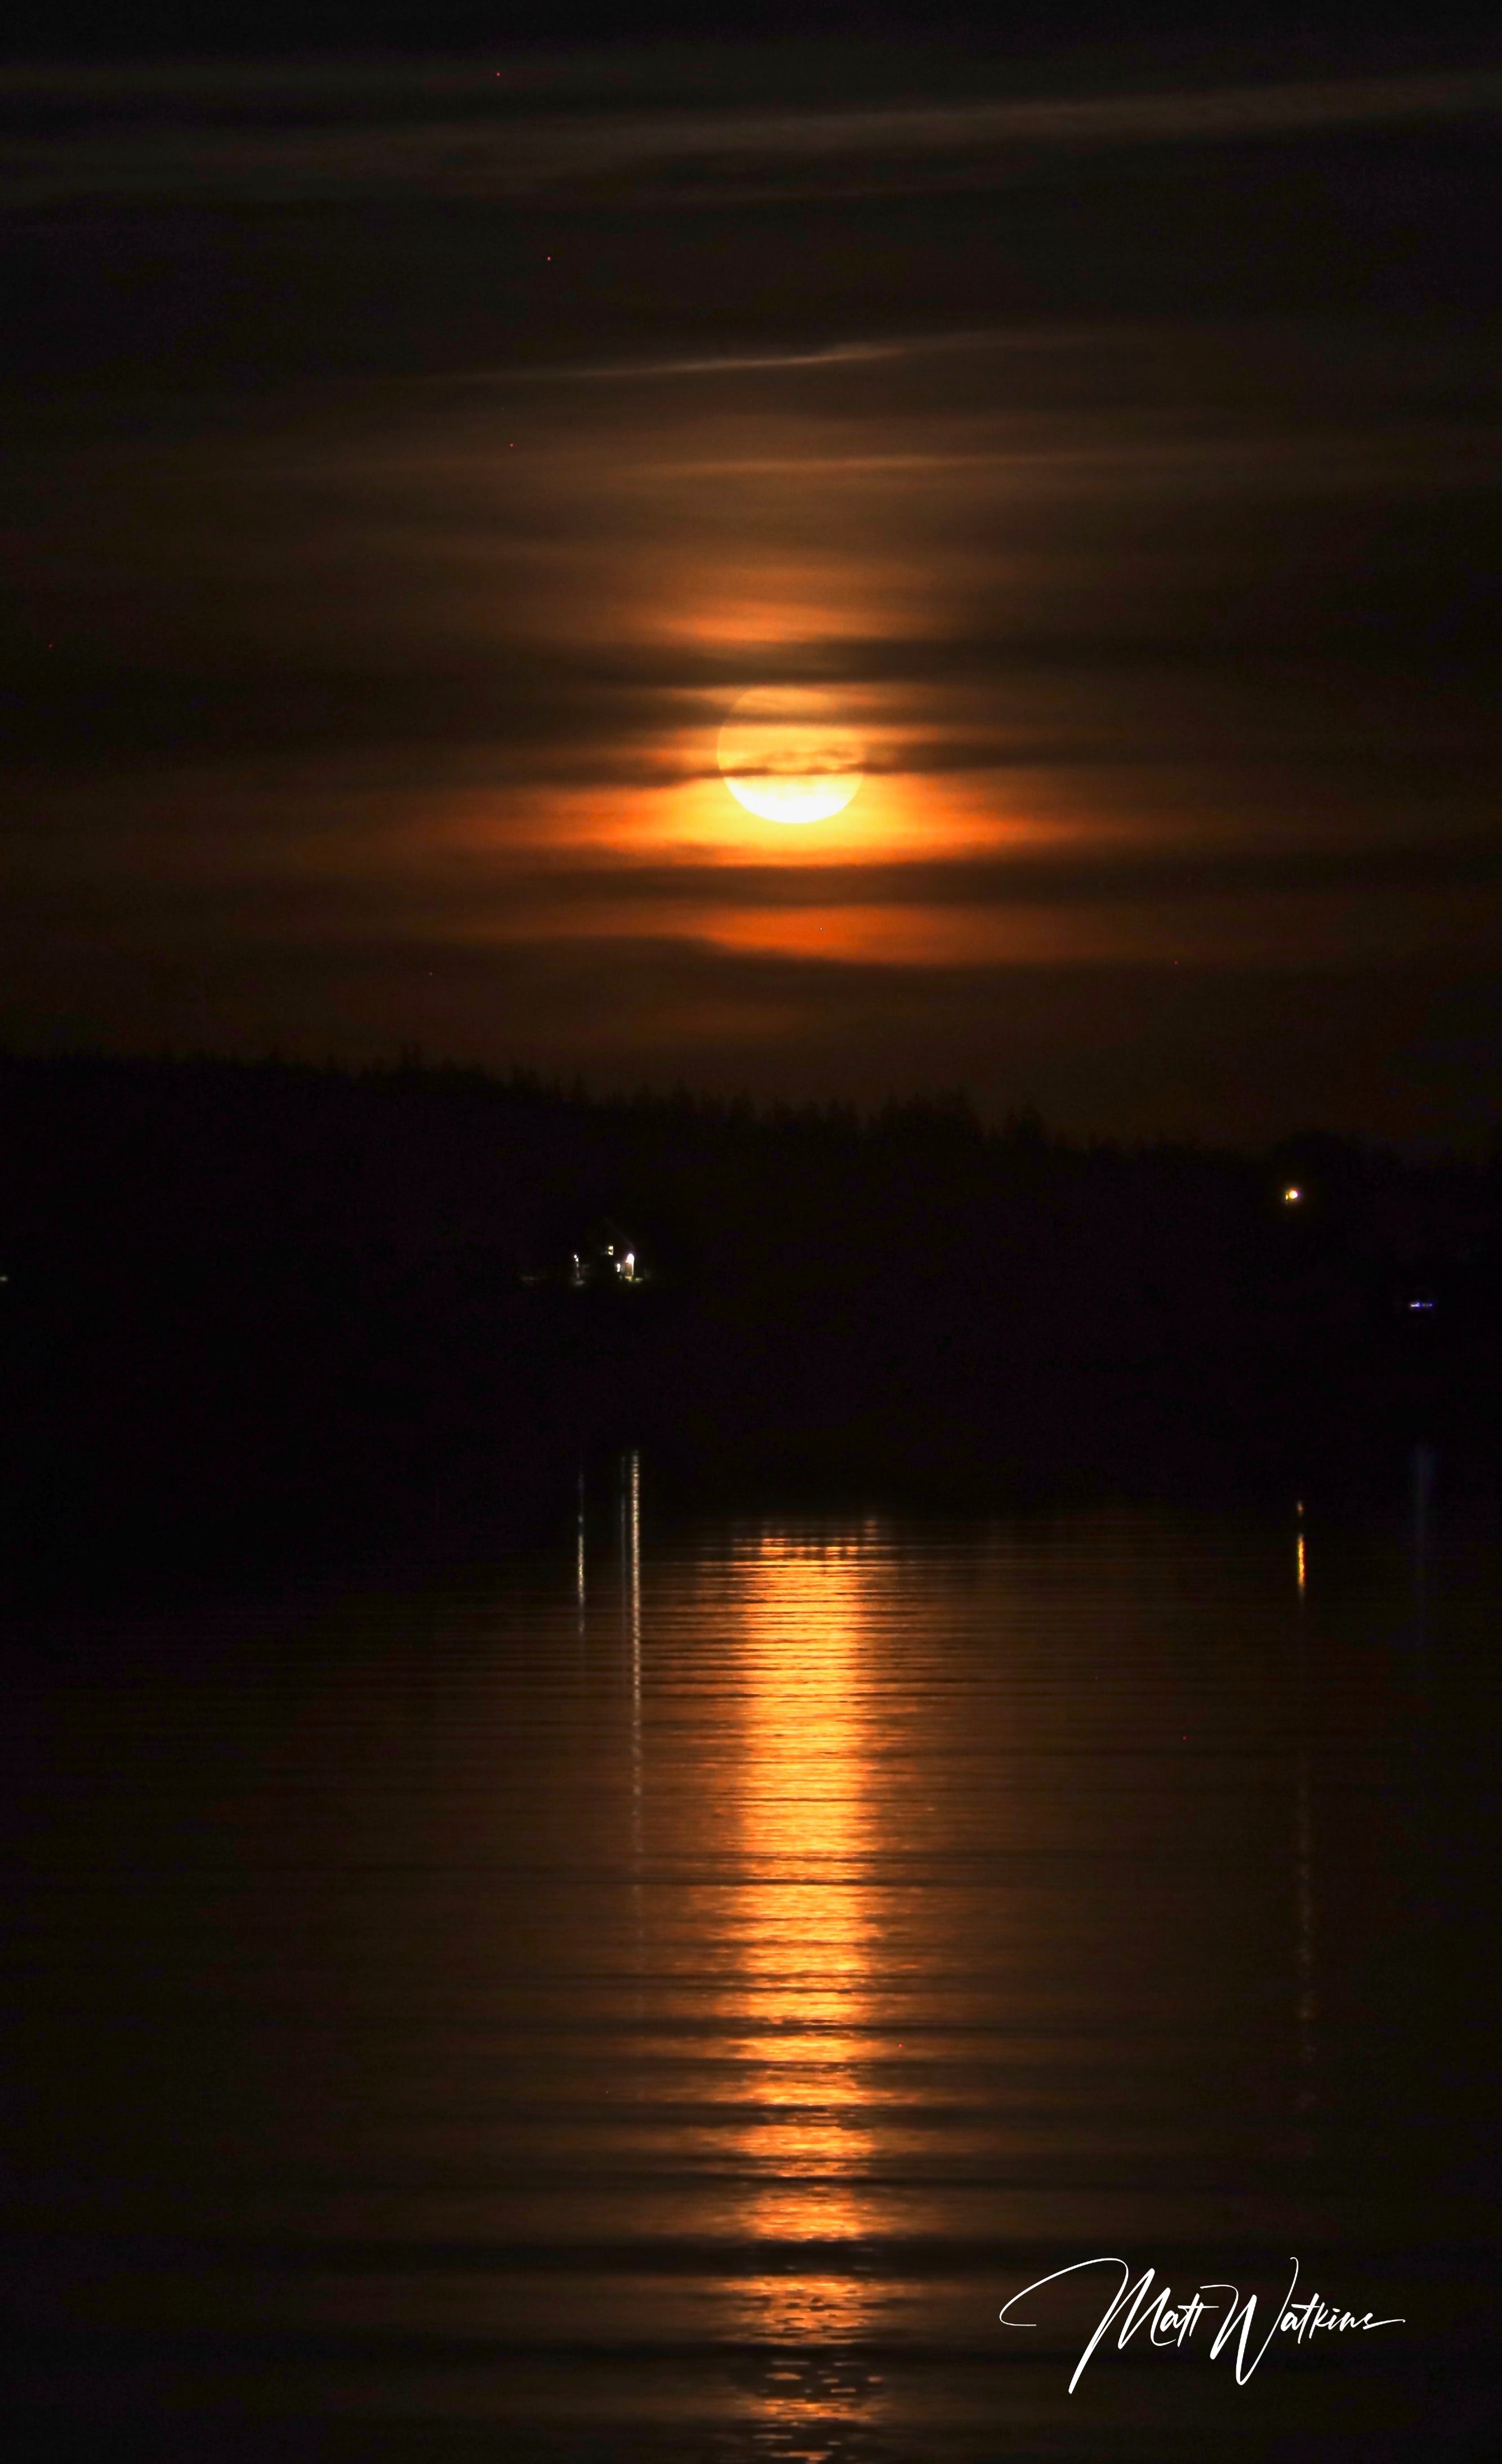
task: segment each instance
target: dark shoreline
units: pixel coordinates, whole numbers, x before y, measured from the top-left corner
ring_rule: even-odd
[[[10,1162],[1,1215],[7,1591],[99,1595],[363,1563],[444,1561],[511,1545],[567,1512],[580,1463],[643,1447],[659,1492],[688,1505],[752,1498],[966,1509],[1116,1496],[1271,1501],[1308,1490],[1345,1513],[1403,1496],[1419,1449],[1460,1489],[1492,1491],[1502,1459],[1502,1160],[1417,1164],[1329,1135],[1294,1139],[1265,1155],[1070,1145],[1027,1114],[988,1132],[958,1096],[864,1117],[671,1098],[616,1102],[416,1063],[360,1074],[278,1064],[77,1057],[0,1060],[0,1123]],[[642,1280],[627,1287],[605,1254],[612,1226],[641,1253]]]

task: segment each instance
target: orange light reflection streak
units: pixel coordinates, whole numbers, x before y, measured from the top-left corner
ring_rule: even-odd
[[[861,2071],[871,2015],[876,1925],[865,1879],[874,1822],[862,1701],[865,1610],[870,1570],[859,1544],[765,1535],[747,1556],[738,1589],[747,1727],[740,1804],[741,1846],[748,1873],[740,1937],[742,2009],[752,2025],[739,2048],[749,2108],[735,2149],[748,2175],[743,2224],[751,2235],[777,2240],[846,2240],[872,2229],[862,2189],[875,2146],[871,2092]],[[858,2331],[869,2314],[871,2286],[814,2267],[806,2275],[772,2277],[744,2285],[748,2329],[776,2338],[844,2337]]]

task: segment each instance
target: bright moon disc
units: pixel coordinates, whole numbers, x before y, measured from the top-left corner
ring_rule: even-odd
[[[732,795],[748,810],[765,821],[801,825],[829,818],[849,804],[862,783],[864,748],[857,735],[840,723],[832,695],[807,688],[758,687],[740,695],[721,727],[718,744],[718,765]]]

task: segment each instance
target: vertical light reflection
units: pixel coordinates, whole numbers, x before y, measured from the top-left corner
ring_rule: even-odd
[[[629,1656],[631,1708],[631,1759],[633,1813],[633,1844],[639,1856],[642,1742],[642,1660],[640,1551],[640,1473],[638,1453],[633,1449],[623,1458],[621,1507],[622,1529],[622,1602]]]
[[[583,1647],[585,1637],[586,1612],[585,1536],[585,1477],[582,1466],[578,1475],[577,1495],[575,1577],[577,1629],[579,1641]]]
[[[1294,1823],[1294,1954],[1296,2007],[1297,2064],[1296,2109],[1301,2113],[1312,2111],[1317,2101],[1316,2079],[1318,2004],[1317,1990],[1312,1771],[1307,1625],[1305,1620],[1306,1559],[1304,1532],[1301,1527],[1297,1538],[1297,1587],[1299,1597],[1297,1647],[1297,1746]],[[1296,1508],[1301,1524],[1305,1509],[1301,1501]]]
[[[640,1567],[640,1466],[638,1450],[632,1449],[627,1457],[626,1471],[628,1606],[631,1651],[633,1710],[639,1750],[641,1697],[641,1589]]]
[[[837,2246],[871,2231],[869,2174],[877,2145],[871,2084],[863,2075],[873,2017],[877,1925],[868,1878],[876,1825],[864,1700],[879,1556],[869,1542],[767,1534],[744,1556],[737,1587],[746,1727],[739,1790],[742,1882],[738,1964],[744,2034],[739,2045],[743,2119],[737,2131],[745,2231],[781,2247],[778,2271],[745,2286],[747,2331],[798,2345],[849,2337],[865,2323],[872,2291],[851,2275]],[[784,2428],[830,2400],[829,2388],[784,2366],[762,2399]],[[788,2244],[814,2243],[806,2272],[789,2263]]]
[[[637,2015],[642,2015],[642,1982],[646,1962],[642,1884],[643,1846],[643,1728],[640,1546],[640,1453],[634,1448],[622,1458],[621,1521],[622,1525],[622,1595],[630,1660],[630,1706],[631,1873],[630,1889],[636,1947]]]

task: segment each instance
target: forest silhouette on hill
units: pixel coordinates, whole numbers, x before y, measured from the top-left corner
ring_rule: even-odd
[[[875,1111],[674,1095],[609,1097],[407,1057],[383,1067],[75,1054],[0,1058],[0,1351],[6,1393],[6,1554],[12,1585],[63,1573],[107,1583],[139,1572],[280,1565],[387,1547],[486,1548],[571,1494],[577,1467],[629,1444],[646,1447],[661,1485],[687,1496],[903,1496],[948,1504],[1190,1486],[1220,1491],[1391,1484],[1415,1444],[1487,1465],[1497,1457],[1502,1156],[1422,1163],[1314,1132],[1260,1155],[1061,1139],[1027,1110],[987,1129],[960,1093]]]

